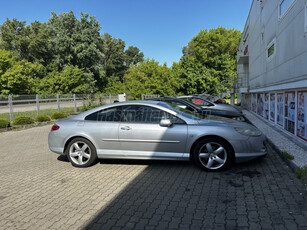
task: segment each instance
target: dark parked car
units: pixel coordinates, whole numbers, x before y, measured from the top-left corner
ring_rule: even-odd
[[[179,98],[186,100],[193,103],[194,104],[198,105],[204,108],[211,108],[219,110],[225,110],[235,112],[242,113],[239,109],[231,105],[227,104],[218,104],[210,101],[201,97],[197,96],[180,96]]]
[[[205,117],[212,115],[216,116],[220,116],[235,119],[241,121],[247,121],[247,120],[241,113],[232,111],[220,110],[212,108],[203,108],[194,104],[189,102],[189,101],[178,98],[170,97],[164,96],[166,97],[153,98],[147,100],[157,101],[161,101],[166,102],[173,105],[190,111],[195,113],[200,114]]]
[[[209,101],[213,102],[217,104],[227,104],[227,103],[224,99],[220,98],[217,98],[211,95],[205,94],[196,94],[191,96],[196,96]]]

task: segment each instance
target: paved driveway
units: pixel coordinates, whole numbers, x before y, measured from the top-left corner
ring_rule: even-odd
[[[49,151],[47,145],[47,136],[50,126],[45,126],[21,131],[13,131],[0,134],[0,229],[85,229],[89,228],[106,229],[244,229],[307,229],[307,209],[306,188],[275,153],[271,151],[266,159],[236,166],[229,171],[217,173],[209,173],[201,171],[192,164],[186,162],[134,161],[102,161],[94,166],[86,169],[73,168],[66,159]]]

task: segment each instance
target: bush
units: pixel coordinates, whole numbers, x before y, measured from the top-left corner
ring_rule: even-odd
[[[0,118],[0,128],[6,128],[10,126],[10,122],[6,119]]]
[[[35,117],[35,119],[36,122],[43,122],[50,121],[51,120],[49,116],[44,114],[42,114]]]
[[[13,122],[13,125],[23,125],[35,123],[33,122],[35,121],[31,118],[27,116],[18,116],[18,118],[17,116]]]
[[[56,120],[60,119],[67,118],[67,115],[64,113],[61,112],[58,112],[54,113],[51,117],[51,119]]]

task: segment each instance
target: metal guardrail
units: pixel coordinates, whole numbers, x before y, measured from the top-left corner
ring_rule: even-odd
[[[72,107],[74,112],[78,112],[78,107],[81,106],[92,105],[109,104],[114,102],[118,100],[118,95],[106,94],[94,94],[90,95],[84,94],[56,94],[52,95],[0,95],[0,113],[9,113],[11,123],[14,119],[14,112],[32,111],[35,110],[39,116],[41,109],[57,109],[60,113],[61,108],[68,107]]]

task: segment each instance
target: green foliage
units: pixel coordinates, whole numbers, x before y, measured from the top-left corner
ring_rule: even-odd
[[[34,123],[34,120],[31,118],[27,116],[19,116],[15,118],[13,122],[13,125],[23,125],[30,124]]]
[[[179,63],[175,63],[169,68],[154,61],[144,60],[144,54],[136,47],[130,45],[126,50],[126,44],[122,39],[113,37],[107,33],[100,35],[101,25],[94,17],[82,12],[79,19],[71,12],[58,14],[53,13],[47,23],[35,21],[27,25],[26,21],[11,20],[7,19],[0,27],[0,93],[5,94],[82,93],[93,93],[97,92],[112,93],[130,93],[132,98],[140,98],[141,94],[148,94],[152,93],[164,95],[203,93],[236,74],[236,54],[241,34],[238,30],[221,28],[200,31],[183,49],[183,55]],[[216,94],[230,86],[232,82],[228,82],[212,93]]]
[[[94,82],[92,77],[99,81],[103,73],[103,67],[101,64],[101,60],[104,56],[100,49],[101,40],[99,32],[101,28],[100,24],[95,18],[85,13],[81,13],[81,17],[79,21],[72,11],[68,13],[63,13],[58,15],[53,12],[51,17],[48,22],[48,28],[51,35],[50,44],[52,46],[53,60],[59,70],[63,70],[67,66],[74,66],[84,70],[88,75],[84,77],[90,77],[89,81],[91,83],[89,91],[94,90]]]
[[[51,117],[52,120],[56,120],[60,119],[67,118],[67,115],[65,113],[61,112],[55,112]]]
[[[0,119],[0,128],[6,128],[10,126],[10,124],[9,120],[1,118]]]
[[[297,177],[301,179],[303,179],[304,183],[307,184],[307,167],[306,165],[302,167],[297,167],[296,169],[296,173],[295,171]]]
[[[128,69],[131,64],[132,64],[136,65],[144,61],[144,55],[138,48],[133,46],[129,46],[127,50],[125,50],[125,64]]]
[[[35,121],[38,122],[43,122],[50,121],[51,120],[49,116],[45,114],[40,114],[42,115],[38,115],[35,117]]]
[[[286,151],[282,151],[282,155],[287,159],[292,160],[294,160],[294,156],[290,154]]]
[[[171,96],[176,94],[176,92],[179,87],[179,85],[174,76],[170,68],[169,69],[166,65],[160,66],[159,63],[154,60],[148,59],[141,63],[137,66],[131,65],[127,73],[124,77],[124,82],[122,87],[126,90],[132,99],[140,99],[142,94],[154,94],[167,95]]]
[[[103,87],[107,85],[112,85],[115,83],[122,83],[124,75],[132,64],[136,65],[144,60],[144,55],[137,47],[129,46],[127,50],[125,50],[125,42],[120,39],[112,38],[112,36],[106,33],[101,36],[102,40],[101,49],[104,55],[102,62],[104,67],[105,73],[105,79],[100,82],[100,86]]]
[[[1,94],[35,94],[37,91],[37,86],[40,79],[44,77],[45,72],[45,68],[41,64],[37,64],[25,61],[24,59],[20,61],[11,61],[11,66],[0,76]]]
[[[84,71],[76,67],[70,66],[68,66],[64,68],[62,72],[60,72],[54,71],[50,73],[40,82],[39,87],[39,92],[42,94],[52,94],[56,93],[60,94],[71,93],[77,93],[81,94],[84,93],[90,93],[89,90],[91,87],[91,77],[88,76],[89,74],[84,73]]]
[[[178,76],[181,81],[181,86],[180,90],[185,91],[186,94],[197,93],[202,93],[212,88],[219,83],[227,79],[236,74],[236,57],[237,49],[241,35],[240,31],[232,29],[226,29],[222,27],[209,30],[203,30],[189,42],[188,46],[183,48],[183,56],[180,61],[179,64],[181,71]],[[231,81],[223,87],[212,93],[218,94],[220,90],[223,90],[231,85]]]

